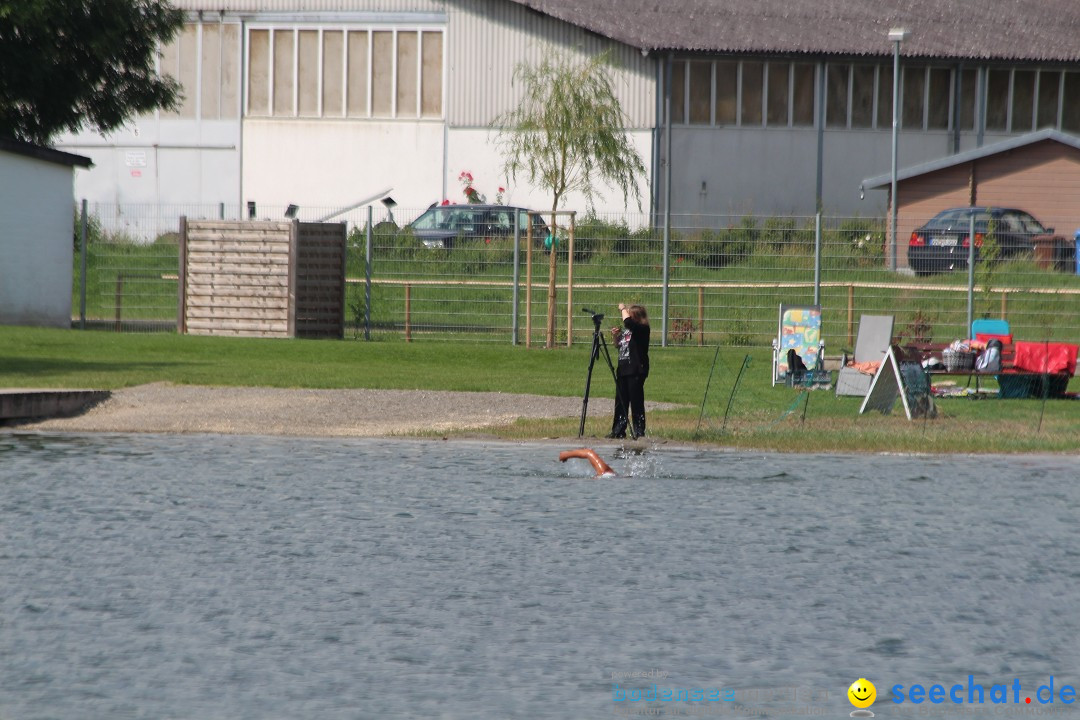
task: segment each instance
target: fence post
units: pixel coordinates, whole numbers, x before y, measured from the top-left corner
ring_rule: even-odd
[[[820,211],[815,214],[815,249],[814,272],[814,305],[820,305],[821,271],[822,245],[821,213]]]
[[[847,312],[848,328],[847,347],[854,348],[854,284],[848,284],[848,295]]]
[[[531,316],[532,294],[533,234],[533,213],[529,211],[526,238],[527,245],[526,250],[526,317],[525,344],[527,349],[531,348],[531,341],[532,325]]]
[[[405,342],[411,342],[411,284],[406,282],[405,287]]]
[[[87,259],[88,247],[88,201],[84,198],[81,203],[80,251],[80,294],[79,305],[80,309],[79,320],[79,326],[81,330],[86,330],[86,309],[87,267],[88,263]]]
[[[122,324],[122,304],[124,275],[121,271],[117,276],[115,294],[115,332],[121,332]]]
[[[568,236],[568,260],[567,283],[567,307],[566,346],[571,348],[572,344],[573,315],[572,311],[573,301],[573,278],[574,256],[575,226],[575,214],[572,212],[570,216]]]
[[[520,220],[521,216],[520,211],[514,211],[514,240],[513,263],[512,308],[512,331],[511,344],[515,347],[518,343],[519,317],[518,307],[519,301],[520,257],[520,241],[521,237],[520,228]]]
[[[975,214],[971,213],[969,217],[968,250],[968,276],[967,299],[967,323],[964,337],[970,333],[973,320],[974,308],[974,263],[975,241]]]
[[[365,325],[364,334],[366,342],[370,340],[371,293],[371,276],[372,254],[373,226],[373,206],[368,205],[365,256],[365,316],[364,321]]]
[[[699,346],[704,346],[704,336],[705,332],[704,319],[704,286],[698,286],[698,326]]]

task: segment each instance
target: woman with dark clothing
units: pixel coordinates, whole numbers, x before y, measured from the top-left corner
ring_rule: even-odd
[[[619,303],[619,308],[623,321],[623,327],[612,328],[614,342],[618,350],[617,384],[613,424],[607,438],[625,438],[627,427],[630,422],[632,437],[637,438],[645,435],[644,383],[649,373],[649,358],[648,353],[650,330],[646,309],[640,305],[627,305]]]

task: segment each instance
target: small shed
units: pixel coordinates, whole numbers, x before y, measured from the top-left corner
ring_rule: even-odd
[[[219,221],[181,219],[178,332],[191,334],[302,338],[343,338],[345,319],[345,276],[347,237],[345,223],[303,223],[299,221]]]
[[[906,168],[897,171],[897,209],[898,265],[906,265],[908,238],[915,229],[944,209],[966,206],[992,206],[1016,208],[1027,211],[1059,235],[1069,239],[1080,226],[1080,137],[1048,129],[1031,133]],[[863,188],[890,190],[891,177],[891,173],[863,180]]]
[[[0,324],[71,327],[72,307],[74,204],[74,168],[89,168],[93,162],[88,158],[8,139],[0,139],[0,217],[4,227],[0,235]]]

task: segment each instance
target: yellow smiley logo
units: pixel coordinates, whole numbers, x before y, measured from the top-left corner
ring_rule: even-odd
[[[864,678],[860,678],[851,685],[848,690],[848,696],[849,700],[853,706],[860,709],[864,709],[870,707],[874,702],[876,698],[876,688],[872,683]]]

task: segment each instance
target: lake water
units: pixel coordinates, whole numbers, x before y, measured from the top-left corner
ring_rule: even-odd
[[[585,461],[557,462],[561,445],[393,440],[326,440],[217,436],[0,434],[0,719],[89,718],[597,718],[621,715],[848,717],[847,687],[862,677],[877,685],[876,716],[1031,717],[1036,710],[1076,717],[1067,688],[1080,685],[1080,497],[1076,457],[784,455],[661,447],[635,455],[596,445],[622,477],[596,480]],[[892,687],[937,684],[964,702],[893,703]]]

